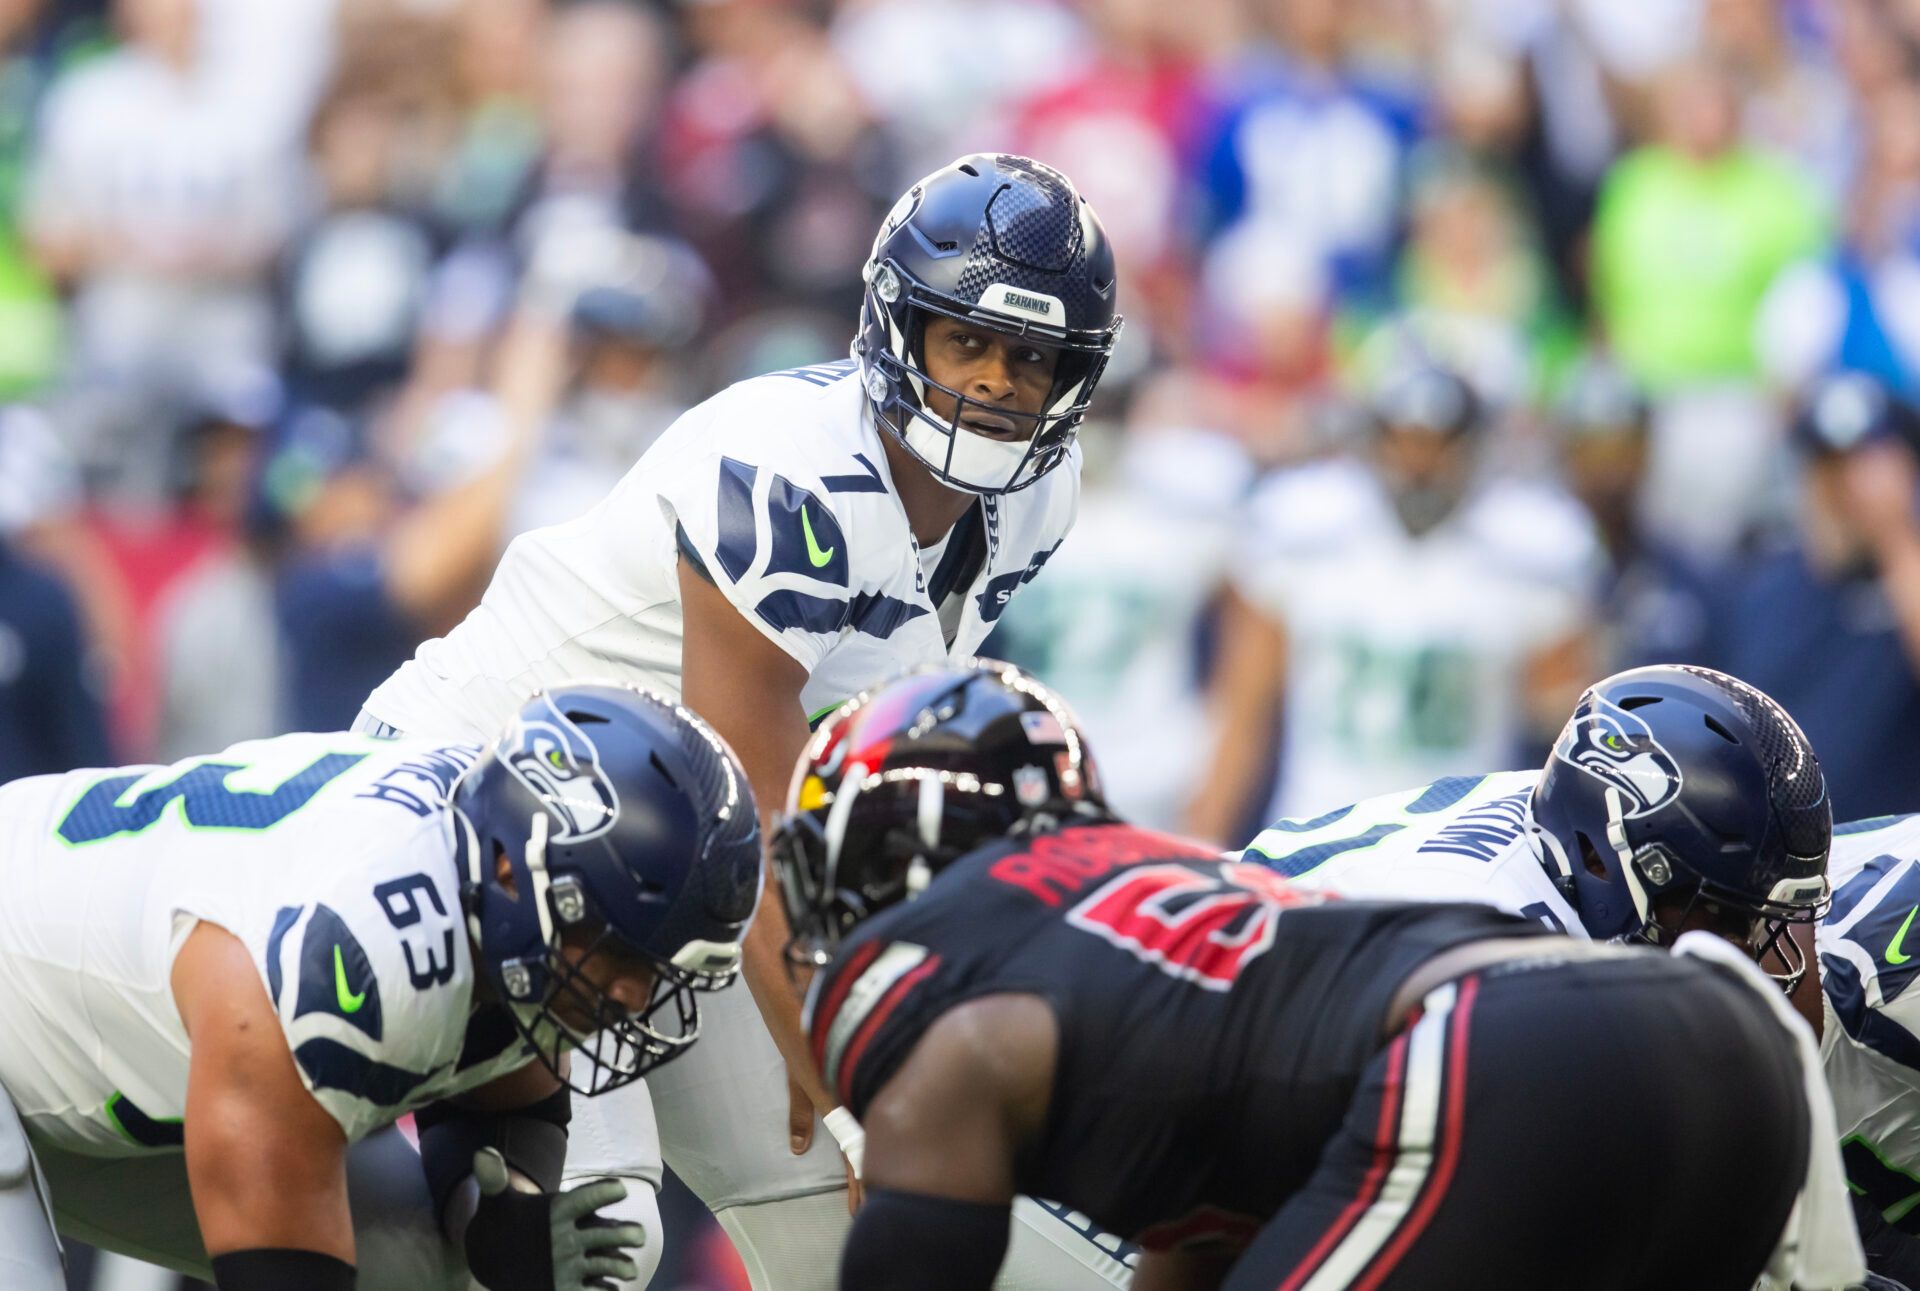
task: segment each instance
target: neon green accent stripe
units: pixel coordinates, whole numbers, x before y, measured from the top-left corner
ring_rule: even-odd
[[[847,701],[841,700],[826,705],[807,716],[807,722],[810,728],[816,726],[821,720],[841,707]]]
[[[1888,1208],[1883,1213],[1884,1219],[1890,1224],[1897,1224],[1920,1204],[1920,1193],[1916,1193]]]
[[[137,1143],[121,1121],[116,1109],[123,1098],[123,1094],[117,1091],[108,1098],[103,1109],[105,1115],[115,1130],[130,1143]]]

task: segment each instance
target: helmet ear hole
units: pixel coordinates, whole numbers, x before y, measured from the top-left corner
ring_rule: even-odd
[[[498,840],[494,840],[492,845],[493,849],[495,881],[508,899],[518,902],[519,897],[515,875],[506,849]]]
[[[1605,881],[1610,877],[1607,868],[1585,832],[1577,832],[1576,836],[1583,866],[1590,875],[1599,880]]]

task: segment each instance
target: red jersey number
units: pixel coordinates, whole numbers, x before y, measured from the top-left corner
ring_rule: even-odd
[[[1276,920],[1284,908],[1317,903],[1315,899],[1290,887],[1279,875],[1257,864],[1230,863],[1205,871],[1178,865],[1147,865],[1130,868],[1097,889],[1066,914],[1067,923],[1098,936],[1170,974],[1210,990],[1228,990],[1243,969],[1272,945]]]

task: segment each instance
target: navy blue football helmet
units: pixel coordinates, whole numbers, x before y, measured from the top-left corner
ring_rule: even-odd
[[[855,348],[864,387],[880,425],[945,484],[973,493],[1000,494],[1026,487],[1064,461],[1120,331],[1113,253],[1100,222],[1066,177],[1039,162],[1009,154],[973,154],[929,175],[903,194],[882,225],[862,274],[866,286]],[[965,429],[959,422],[978,401],[932,381],[925,368],[923,340],[929,314],[965,320],[1056,350],[1059,355],[1051,389],[1029,437],[1003,442]],[[953,422],[927,409],[925,395],[931,385],[958,401]]]
[[[1773,699],[1734,677],[1703,668],[1659,664],[1616,674],[1586,690],[1558,739],[1532,797],[1532,815],[1544,862],[1594,938],[1664,941],[1702,904],[1735,925],[1758,960],[1777,948],[1788,972],[1775,974],[1790,990],[1806,967],[1791,938],[1781,936],[1788,924],[1818,920],[1831,893],[1825,874],[1832,830],[1830,801],[1820,764],[1802,730]]]
[[[742,941],[762,888],[762,851],[756,806],[745,775],[725,743],[691,711],[645,691],[608,686],[576,686],[534,696],[455,785],[450,796],[464,865],[462,897],[479,968],[541,1060],[573,1089],[589,1096],[629,1083],[684,1051],[699,1035],[697,992],[726,986],[739,971]],[[645,1007],[631,1015],[586,978],[582,970],[601,954],[645,962],[655,974],[653,993]],[[553,1006],[571,995],[574,1011],[598,1019],[591,1031],[568,1026]],[[586,1075],[565,1072],[559,1058],[569,1048],[591,1059]],[[559,953],[563,937],[588,948],[571,960]],[[510,862],[511,884],[495,877],[500,855]]]

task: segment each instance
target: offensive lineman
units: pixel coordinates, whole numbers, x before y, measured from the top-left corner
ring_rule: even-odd
[[[823,967],[809,994],[808,1027],[824,1071],[866,1126],[868,1198],[849,1238],[841,1281],[846,1291],[976,1291],[989,1285],[1005,1242],[1007,1201],[1017,1189],[1057,1197],[1146,1246],[1135,1290],[1367,1287],[1723,1288],[1741,1291],[1796,1256],[1786,1229],[1804,1179],[1823,1162],[1837,1204],[1837,1153],[1811,1151],[1822,1102],[1811,1036],[1758,971],[1710,936],[1688,938],[1675,956],[1576,942],[1482,905],[1330,901],[1293,890],[1268,869],[1124,824],[1105,808],[1091,753],[1062,702],[1013,668],[983,665],[923,670],[851,703],[822,726],[795,772],[774,856],[799,961]],[[1845,1215],[1798,1254],[1805,1287],[1840,1287],[1859,1274]]]
[[[772,374],[732,386],[679,418],[603,503],[573,522],[523,535],[510,546],[480,606],[445,638],[430,641],[368,699],[358,730],[471,738],[497,721],[529,689],[570,673],[609,673],[679,696],[736,747],[763,803],[776,804],[808,735],[808,719],[909,666],[971,654],[1017,589],[1038,574],[1073,524],[1080,457],[1074,438],[1118,333],[1113,256],[1098,220],[1064,175],[1021,156],[975,153],[917,182],[892,209],[874,243],[853,359]],[[847,1174],[837,1153],[812,1139],[816,1107],[843,1146],[856,1145],[858,1129],[813,1071],[781,960],[786,932],[770,902],[746,944],[745,976],[765,1025],[740,989],[714,997],[706,1042],[668,1074],[576,1111],[577,1168],[645,1183],[617,1213],[656,1230],[660,1154],[718,1216],[761,1291],[828,1287],[848,1220]],[[1036,1290],[1123,1283],[1126,1270],[1079,1234],[1041,1219],[1050,1236],[1018,1241],[1010,1269]]]
[[[1829,799],[1818,758],[1792,718],[1765,694],[1726,674],[1692,666],[1654,665],[1615,674],[1584,692],[1542,769],[1447,778],[1420,789],[1381,796],[1309,819],[1279,821],[1258,835],[1242,854],[1307,887],[1376,898],[1475,901],[1497,906],[1577,937],[1669,944],[1684,930],[1708,927],[1743,945],[1778,976],[1810,1023],[1818,1025],[1817,980],[1807,980],[1807,942],[1829,896],[1826,868],[1832,831]]]
[[[1836,826],[1830,874],[1835,888],[1832,907],[1818,930],[1819,967],[1828,1017],[1822,1049],[1853,1203],[1872,1270],[1911,1286],[1920,1280],[1920,1086],[1920,993],[1910,990],[1920,970],[1920,937],[1913,932],[1914,912],[1920,908],[1920,815],[1870,819]]]
[[[580,687],[535,698],[487,748],[298,734],[172,764],[17,780],[0,791],[0,1147],[0,1283],[13,1291],[54,1291],[65,1286],[54,1229],[242,1291],[465,1287],[467,1267],[492,1291],[587,1287],[634,1270],[625,1254],[645,1233],[593,1217],[623,1190],[613,1181],[559,1192],[570,1087],[592,1094],[631,1081],[685,1050],[698,1036],[697,992],[731,978],[762,883],[759,825],[744,774],[718,737],[683,709],[631,689]],[[421,1132],[418,1157],[391,1124],[410,1110]],[[569,1068],[568,1049],[595,1059]]]

